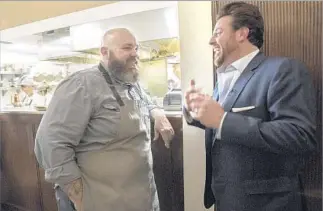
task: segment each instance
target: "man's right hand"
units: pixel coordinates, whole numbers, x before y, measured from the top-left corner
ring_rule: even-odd
[[[83,197],[83,188],[82,179],[80,178],[66,185],[65,188],[64,188],[69,198],[73,203],[77,211],[84,211],[83,206],[83,201],[82,203]]]
[[[190,82],[190,86],[188,90],[185,93],[185,105],[184,105],[188,112],[192,111],[192,110],[191,106],[190,106],[193,99],[193,97],[192,99],[193,94],[200,93],[201,91],[201,89],[200,88],[196,88],[195,85],[195,81],[193,78]]]

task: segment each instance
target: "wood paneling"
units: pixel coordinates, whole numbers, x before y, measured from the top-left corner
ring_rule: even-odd
[[[265,24],[264,45],[262,50],[266,55],[273,56],[285,56],[295,58],[303,62],[308,66],[313,78],[316,89],[316,93],[312,93],[317,97],[317,137],[320,144],[318,148],[320,152],[312,156],[306,163],[304,173],[305,192],[308,204],[308,211],[322,211],[322,120],[322,34],[323,14],[322,16],[323,5],[323,1],[271,1],[246,1],[259,6],[264,18]],[[216,14],[219,8],[231,1],[214,1],[212,4],[212,18],[214,27]]]
[[[154,162],[154,171],[157,189],[159,197],[161,211],[184,211],[184,191],[183,168],[183,144],[182,121],[182,117],[167,117],[172,125],[175,132],[175,136],[169,149],[166,148],[163,141],[161,137],[152,144],[152,150]],[[151,137],[154,138],[154,132]]]
[[[36,162],[37,168],[37,176],[39,179],[40,197],[41,199],[42,211],[53,211],[57,210],[57,206],[55,198],[55,193],[53,190],[53,184],[49,183],[45,180],[45,171],[39,166],[38,162]],[[38,121],[37,123],[33,124],[33,133],[35,137],[37,130],[39,126],[39,125]]]
[[[33,137],[31,125],[26,125],[21,123],[11,122],[2,122],[2,129],[1,140],[11,140],[9,141],[1,141],[1,148],[2,162],[3,164],[2,169],[9,188],[7,202],[17,207],[23,208],[26,210],[40,210],[41,204],[41,200],[38,189],[37,168],[33,152],[32,144],[33,142]]]
[[[1,190],[7,187],[8,193],[6,198],[3,202],[3,208],[6,210],[29,211],[53,211],[57,210],[56,202],[52,183],[45,182],[44,175],[44,170],[38,164],[34,155],[34,141],[36,132],[42,117],[42,114],[6,113],[0,113],[0,117],[1,163],[1,176],[3,175],[7,182],[1,184]],[[176,135],[170,149],[166,148],[161,138],[152,143],[152,149],[154,161],[154,171],[159,197],[161,211],[184,211],[184,193],[183,170],[183,148],[182,117],[167,117],[173,126]]]

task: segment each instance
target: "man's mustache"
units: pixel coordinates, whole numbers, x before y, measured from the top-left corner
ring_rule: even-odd
[[[135,57],[136,58],[131,58],[127,59],[127,61],[125,62],[129,63],[133,63],[138,64],[139,60],[139,59]]]

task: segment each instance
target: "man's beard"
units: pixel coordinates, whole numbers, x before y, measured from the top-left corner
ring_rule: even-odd
[[[131,69],[127,67],[127,63],[128,64],[134,60],[133,58],[129,58],[126,62],[121,61],[115,58],[111,58],[108,65],[108,68],[112,75],[117,79],[123,82],[128,83],[134,83],[138,81],[138,75],[139,77],[138,70],[136,69]]]
[[[220,45],[220,50],[214,54],[214,64],[216,68],[219,68],[224,65],[228,65],[229,64],[224,64],[228,58],[229,55],[237,49],[238,48],[232,45],[226,45],[226,48],[224,48],[221,46]]]
[[[221,51],[215,53],[214,56],[214,64],[216,68],[218,68],[223,64],[224,60],[224,58],[223,49],[219,50]]]

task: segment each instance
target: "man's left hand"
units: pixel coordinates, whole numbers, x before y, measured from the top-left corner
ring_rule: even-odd
[[[213,100],[212,97],[211,97],[207,95],[198,94],[192,97],[193,98],[191,104],[193,111],[195,110],[197,114],[195,118],[195,119],[199,120],[202,124],[206,126],[206,127],[219,128],[220,124],[221,121],[225,112],[224,110],[218,102]]]
[[[174,136],[174,132],[173,128],[167,118],[163,112],[159,111],[154,111],[154,113],[153,117],[155,121],[154,128],[155,138],[154,136],[154,141],[158,139],[160,135],[164,141],[166,147],[169,148],[170,146],[170,144]]]

